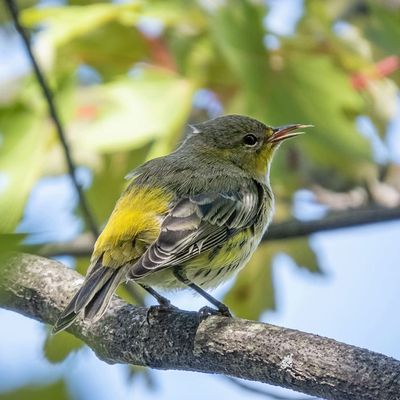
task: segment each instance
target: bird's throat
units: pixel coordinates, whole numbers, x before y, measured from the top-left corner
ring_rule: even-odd
[[[272,161],[273,155],[273,150],[272,152],[270,148],[263,148],[257,153],[255,158],[254,159],[254,166],[253,164],[252,169],[256,174],[258,179],[263,181],[269,179],[269,175],[270,167]]]

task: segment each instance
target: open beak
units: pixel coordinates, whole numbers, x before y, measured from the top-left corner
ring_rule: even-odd
[[[276,128],[273,129],[273,131],[272,135],[268,138],[268,142],[273,143],[278,143],[284,140],[304,133],[305,132],[299,131],[299,129],[310,128],[308,127],[313,127],[313,125],[291,124],[292,125],[287,125]]]

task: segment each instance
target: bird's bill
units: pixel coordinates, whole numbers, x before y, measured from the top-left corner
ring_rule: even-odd
[[[313,125],[293,124],[289,125],[287,125],[279,127],[273,129],[273,134],[269,137],[268,142],[273,143],[278,143],[286,139],[294,137],[304,133],[303,131],[299,131],[299,129],[310,128],[308,127],[313,127]]]

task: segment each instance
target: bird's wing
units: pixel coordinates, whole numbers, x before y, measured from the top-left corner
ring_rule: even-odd
[[[168,214],[173,197],[172,194],[160,189],[133,186],[120,197],[107,224],[96,243],[87,274],[82,285],[58,319],[53,329],[54,333],[64,329],[72,324],[82,310],[86,318],[97,319],[104,313],[111,298],[118,285],[126,279],[127,268],[141,257],[146,250],[158,237],[162,218]]]
[[[121,267],[127,264],[131,264],[139,259],[150,245],[156,240],[159,234],[162,219],[168,214],[174,201],[172,194],[164,190],[145,187],[133,186],[124,193],[118,201],[104,229],[96,243],[92,258],[92,265],[96,264],[97,260],[102,259],[102,265],[106,267],[117,268]]]
[[[260,203],[260,194],[256,188],[252,190],[249,189],[226,193],[208,193],[189,197],[179,200],[164,220],[157,240],[151,245],[140,259],[132,268],[129,275],[134,279],[164,268],[181,264],[202,253],[224,242],[236,232],[252,225],[256,219]]]

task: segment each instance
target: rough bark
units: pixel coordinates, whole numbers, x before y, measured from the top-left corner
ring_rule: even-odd
[[[327,399],[400,400],[400,362],[386,356],[315,335],[266,324],[239,319],[215,316],[200,320],[197,313],[182,311],[151,313],[150,320],[146,321],[147,309],[143,307],[134,307],[115,297],[105,316],[95,323],[80,320],[70,328],[70,332],[80,338],[92,348],[99,358],[109,363],[129,363],[161,369],[173,369],[222,374],[277,385]],[[0,289],[0,306],[52,325],[82,281],[80,275],[55,261],[31,255],[15,255],[1,264]]]

